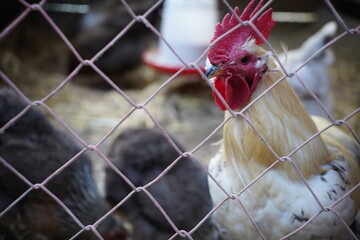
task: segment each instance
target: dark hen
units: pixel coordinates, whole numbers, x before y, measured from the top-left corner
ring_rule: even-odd
[[[181,230],[185,230],[189,231],[199,223],[211,209],[211,202],[205,172],[202,171],[198,165],[188,158],[182,158],[173,168],[156,183],[147,188],[148,190],[159,203],[177,227]],[[163,170],[180,156],[177,152],[160,131],[153,129],[138,128],[127,130],[120,135],[114,142],[110,150],[109,158],[113,161],[116,167],[127,176],[132,183],[137,187],[145,185],[161,174]],[[168,239],[175,234],[175,231],[159,210],[144,192],[137,192],[120,207],[120,208],[129,218],[134,227],[134,240],[155,240]],[[107,199],[113,204],[117,204],[129,194],[132,190],[126,182],[109,167],[106,172],[106,191]],[[195,239],[216,239],[217,235],[217,231],[212,224],[211,220],[207,220],[191,235]],[[183,150],[179,144],[174,140],[177,146]]]
[[[0,157],[8,163],[32,183],[41,183],[49,176],[80,152],[82,148],[68,135],[60,131],[52,125],[44,114],[33,106],[12,125],[0,134]],[[99,193],[92,174],[92,168],[89,156],[84,152],[60,173],[52,178],[45,186],[65,204],[84,226],[94,223],[109,211],[104,199]],[[36,234],[41,234],[49,239],[68,239],[78,232],[81,228],[60,205],[41,189],[33,189],[26,196],[0,218],[0,224],[7,227],[19,222],[26,227],[27,231]],[[22,194],[29,189],[28,185],[1,163],[0,168],[0,196],[1,200],[0,213]],[[4,126],[10,120],[22,111],[28,105],[13,91],[3,87],[0,91],[0,127]],[[126,233],[120,221],[111,216],[106,219],[96,228],[106,239],[125,239]],[[84,231],[76,239],[99,239],[90,231]]]
[[[143,87],[146,80],[125,76],[129,71],[139,66],[142,62],[141,57],[143,53],[149,46],[151,41],[151,37],[155,37],[155,34],[140,21],[128,26],[131,22],[133,18],[125,7],[121,2],[113,0],[108,0],[100,4],[95,3],[90,5],[90,11],[84,15],[80,23],[80,29],[74,40],[74,45],[77,50],[83,59],[91,59],[121,32],[124,31],[119,39],[112,45],[110,49],[97,58],[95,62],[96,66],[106,74],[121,87],[125,87],[136,88]],[[134,14],[139,15],[143,14],[157,2],[154,0],[133,0],[128,3]],[[152,12],[146,18],[151,24],[155,24],[159,16],[159,7]],[[79,65],[78,59],[71,55],[69,66],[69,71],[73,71],[75,67]],[[85,68],[80,72],[85,73],[95,73],[91,68]],[[89,83],[89,78],[87,78],[86,85],[97,84],[98,82]]]

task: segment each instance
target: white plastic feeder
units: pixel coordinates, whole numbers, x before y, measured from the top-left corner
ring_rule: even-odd
[[[217,0],[166,0],[164,4],[162,19],[160,29],[162,35],[184,62],[188,63],[195,62],[201,55],[209,45],[209,44],[214,32],[215,26],[218,20],[218,15]],[[175,72],[184,66],[182,63],[170,49],[162,39],[159,39],[158,49],[148,51],[144,56],[145,62],[151,66],[161,70]],[[206,57],[204,57],[198,64],[202,67],[204,66]]]

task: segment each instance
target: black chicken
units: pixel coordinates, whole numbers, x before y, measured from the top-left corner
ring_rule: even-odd
[[[207,182],[207,175],[190,158],[182,158],[173,168],[156,183],[147,188],[148,190],[159,203],[177,227],[181,230],[191,230],[195,225],[199,223],[211,209],[211,202]],[[180,155],[177,152],[160,131],[153,129],[137,128],[127,130],[118,136],[111,147],[109,157],[118,169],[127,176],[136,187],[143,186],[155,178]],[[134,240],[158,240],[169,239],[175,232],[169,223],[159,210],[144,192],[137,192],[123,204],[119,209],[128,217],[134,228]],[[132,190],[130,186],[117,174],[109,166],[106,171],[106,195],[108,200],[113,204],[117,204],[129,194]],[[217,239],[217,231],[213,225],[211,219],[207,219],[191,236],[195,239],[209,240]],[[177,146],[182,147],[175,141]]]
[[[45,115],[35,107],[31,107],[26,113],[0,135],[0,157],[14,168],[33,184],[42,182],[51,174],[80,152],[82,148],[68,135],[52,126]],[[99,193],[92,174],[92,166],[88,155],[83,153],[60,173],[44,185],[65,204],[84,226],[94,223],[109,211],[108,207],[104,199]],[[49,239],[68,239],[81,230],[79,226],[62,207],[41,189],[33,189],[12,208],[0,217],[0,224],[4,230],[20,222],[31,234],[40,234]],[[0,163],[0,213],[28,189],[28,185],[5,166]],[[13,91],[7,88],[0,88],[0,127],[4,126],[7,122],[23,110],[28,104]],[[105,239],[126,239],[126,232],[121,222],[110,215],[96,228]],[[84,231],[75,239],[98,239],[92,231]]]
[[[126,28],[133,18],[121,2],[114,0],[106,0],[105,2],[91,4],[89,12],[84,15],[80,23],[80,30],[74,40],[74,45],[81,56],[85,59],[90,59],[109,43],[115,36]],[[141,22],[136,22],[114,43],[112,47],[96,60],[95,64],[114,81],[121,87],[135,88],[142,87],[147,80],[131,77],[127,77],[125,73],[141,64],[141,57],[144,51],[148,48],[152,38],[156,35]],[[136,15],[144,14],[151,6],[157,2],[156,0],[133,0],[127,2]],[[150,23],[155,24],[159,16],[159,6],[146,18]],[[80,63],[72,54],[69,65],[69,70],[71,71]],[[94,73],[92,69],[87,67],[82,69],[81,73]],[[101,83],[94,80],[86,79],[88,85]]]

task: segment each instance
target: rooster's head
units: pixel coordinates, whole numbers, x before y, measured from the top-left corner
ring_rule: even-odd
[[[271,29],[275,24],[271,17],[272,9],[269,9],[261,15],[257,14],[264,4],[264,0],[260,0],[255,8],[256,0],[252,0],[241,14],[238,7],[235,8],[231,17],[230,14],[225,15],[221,23],[217,23],[214,35],[211,41],[213,44],[208,53],[208,65],[206,74],[210,78],[215,77],[214,81],[214,85],[232,110],[242,107],[249,99],[251,95],[255,90],[261,76],[267,69],[266,63],[258,56],[254,52],[254,47],[263,43],[263,40],[250,25],[240,25],[239,19],[246,21],[250,20],[262,35],[267,39]],[[216,102],[223,111],[227,109],[215,92],[213,92]]]

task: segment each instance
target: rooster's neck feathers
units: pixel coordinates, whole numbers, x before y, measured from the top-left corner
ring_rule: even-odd
[[[262,38],[257,34],[251,26],[242,25],[239,27],[236,26],[240,24],[239,18],[242,21],[246,21],[251,20],[253,24],[263,36],[266,40],[268,38],[271,29],[275,24],[271,16],[272,15],[272,11],[271,7],[260,16],[255,17],[257,18],[251,19],[260,11],[264,4],[264,0],[261,0],[255,8],[256,0],[252,0],[247,6],[241,15],[240,9],[236,6],[231,17],[230,18],[230,14],[226,14],[221,23],[217,23],[214,35],[211,41],[211,43],[218,40],[212,47],[209,51],[208,55],[211,62],[216,64],[216,59],[211,59],[217,56],[222,55],[221,52],[232,52],[233,47],[238,47],[242,46],[244,42],[248,40],[250,37],[255,39],[256,44],[259,45],[264,42]],[[232,30],[232,33],[227,33]],[[236,27],[237,27],[234,31],[233,29]],[[221,37],[221,39],[217,38]],[[227,34],[224,36],[222,35]]]
[[[251,106],[244,113],[245,117],[249,120],[279,157],[285,157],[317,132],[316,126],[287,81],[285,79]],[[240,117],[233,119],[226,124],[224,128],[224,159],[236,159],[236,164],[247,165],[254,170],[253,175],[256,176],[276,161],[276,157],[271,152],[266,144],[263,143],[248,123]],[[296,163],[305,178],[310,176],[319,172],[320,166],[326,163],[330,160],[329,155],[324,143],[320,137],[316,137],[293,155],[291,157]],[[271,86],[276,81],[282,77],[280,72],[265,73],[256,90],[252,96],[250,102]],[[283,169],[290,179],[295,180],[299,180],[298,174],[295,171],[291,163],[282,163],[277,166]],[[270,68],[276,67],[272,58],[269,58],[268,63]],[[264,54],[264,50],[257,46],[258,52],[259,55]],[[226,112],[226,116],[230,116],[230,112]],[[257,165],[259,170],[255,170]]]

